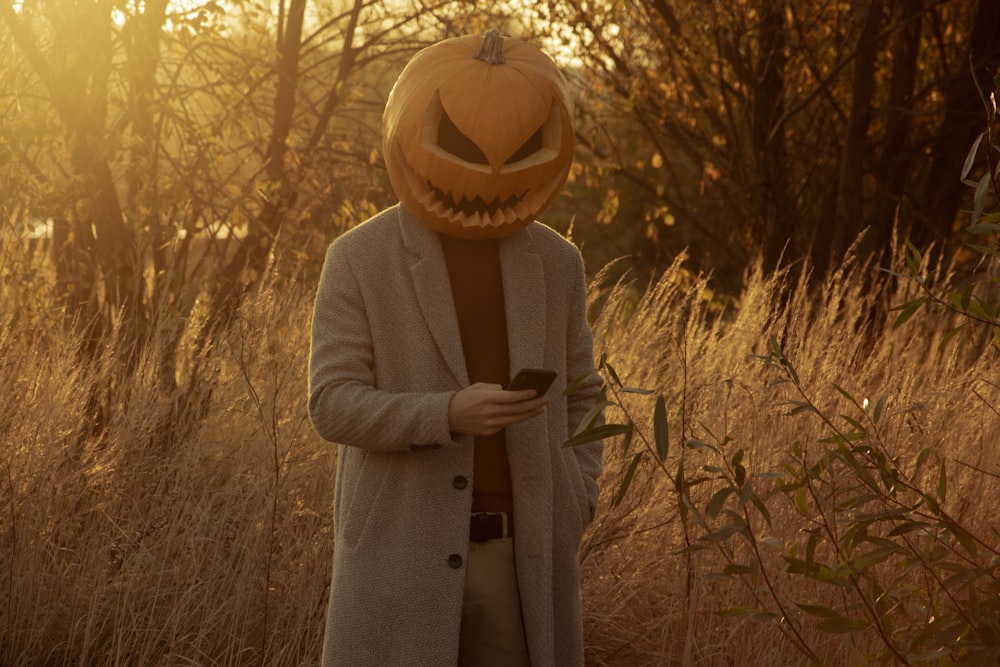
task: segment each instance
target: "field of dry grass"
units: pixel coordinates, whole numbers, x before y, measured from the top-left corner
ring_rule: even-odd
[[[877,404],[884,406],[869,431],[902,470],[913,471],[922,450],[933,462],[912,480],[936,492],[941,462],[947,472],[947,511],[995,547],[999,542],[991,510],[1000,498],[994,447],[1000,439],[1000,385],[996,371],[997,353],[972,337],[940,345],[957,320],[943,311],[926,311],[894,331],[892,306],[910,301],[918,292],[914,282],[894,283],[887,274],[869,266],[850,266],[819,290],[805,288],[798,275],[748,277],[743,295],[720,316],[705,298],[706,283],[689,278],[678,264],[643,295],[619,288],[603,301],[596,328],[622,384],[663,393],[671,444],[663,471],[645,455],[621,504],[611,508],[618,484],[637,446],[626,457],[614,443],[606,451],[605,504],[585,546],[585,590],[592,663],[614,665],[808,665],[807,655],[786,638],[790,619],[778,620],[776,598],[797,624],[817,663],[831,665],[887,664],[893,661],[872,631],[826,631],[797,605],[834,607],[847,616],[863,616],[843,587],[784,573],[782,555],[793,553],[822,522],[814,510],[808,518],[786,494],[763,492],[788,477],[797,443],[813,463],[830,447],[831,425],[850,430],[845,416],[864,422],[859,406],[871,417]],[[773,591],[760,575],[742,574],[731,566],[754,562],[745,540],[729,539],[733,551],[727,559],[690,516],[684,530],[673,481],[682,458],[686,477],[705,480],[690,490],[691,506],[704,509],[725,475],[719,472],[741,450],[748,477],[770,511],[770,523],[750,510],[763,568],[771,571]],[[944,589],[903,556],[878,565],[895,587],[932,599]],[[617,419],[632,418],[639,433],[652,440],[653,396],[623,393]],[[913,608],[896,619],[896,639],[931,622],[934,610]],[[774,359],[773,337],[797,374],[799,392]],[[831,497],[849,495],[858,485],[844,479],[842,489],[827,489]],[[944,654],[925,656],[931,664],[955,664]],[[756,622],[753,609],[767,613],[767,622]],[[817,409],[802,410],[803,393]],[[683,447],[683,442],[711,443],[715,446]],[[710,547],[681,554],[689,544]],[[840,521],[842,530],[859,514]],[[724,523],[722,513],[708,525]]]
[[[308,425],[305,402],[312,284],[264,288],[243,310],[237,327],[212,348],[199,351],[191,344],[205,322],[160,322],[163,341],[181,337],[175,354],[154,343],[134,367],[123,366],[120,353],[130,341],[114,341],[88,363],[80,364],[80,339],[54,322],[35,279],[6,264],[0,328],[0,665],[310,665],[317,661],[332,549],[331,505],[334,456]],[[782,472],[796,445],[816,458],[831,430],[821,414],[840,424],[854,409],[836,387],[883,409],[872,431],[902,469],[913,470],[922,449],[930,448],[927,462],[915,479],[937,489],[940,462],[948,470],[946,511],[995,546],[992,509],[1000,499],[993,448],[1000,439],[1000,397],[995,352],[968,335],[938,347],[952,316],[927,310],[894,331],[888,308],[913,297],[913,283],[891,287],[887,276],[868,266],[851,267],[817,291],[802,287],[795,272],[774,278],[748,275],[744,294],[723,308],[707,298],[705,281],[685,274],[677,264],[649,289],[594,287],[595,332],[623,384],[664,394],[670,448],[662,468],[644,456],[620,505],[612,506],[630,457],[617,439],[608,443],[601,512],[584,544],[584,591],[589,665],[806,665],[807,659],[786,634],[792,624],[818,660],[828,665],[882,664],[883,649],[874,631],[824,632],[800,606],[784,621],[725,610],[761,607],[776,601],[831,607],[859,617],[841,587],[781,572],[782,559],[815,523],[781,492],[764,497],[772,521],[753,523],[767,580],[726,565],[748,560],[746,541],[732,540],[729,560],[690,515],[682,523],[673,477],[682,464],[687,478],[708,480],[689,488],[690,506],[704,509],[736,452],[760,495]],[[623,393],[609,420],[635,419],[634,452],[652,432],[653,394]],[[778,342],[815,409],[789,415],[800,396],[774,361],[771,338]],[[918,570],[893,575],[897,587],[934,588]],[[879,563],[890,576],[900,560]],[[687,543],[710,548],[682,552]]]

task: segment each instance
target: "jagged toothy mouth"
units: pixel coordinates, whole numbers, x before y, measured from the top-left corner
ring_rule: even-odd
[[[526,206],[519,206],[530,191],[526,191],[518,195],[511,195],[502,199],[498,197],[488,202],[478,195],[471,199],[463,195],[457,201],[452,193],[446,191],[428,179],[426,183],[427,190],[436,202],[440,202],[449,218],[454,214],[459,214],[471,219],[479,216],[480,221],[494,226],[525,217],[531,213]]]
[[[503,198],[498,197],[488,202],[478,195],[470,199],[464,195],[456,198],[454,194],[426,179],[419,189],[412,189],[421,204],[430,212],[453,223],[466,227],[498,227],[531,218],[535,212],[529,203],[535,198],[530,190]]]
[[[458,197],[427,178],[422,177],[404,160],[400,160],[410,191],[426,210],[441,218],[446,219],[451,223],[467,227],[499,227],[533,218],[544,205],[552,188],[532,189],[504,198],[498,197],[488,202],[480,196],[476,196],[471,199],[464,195]]]

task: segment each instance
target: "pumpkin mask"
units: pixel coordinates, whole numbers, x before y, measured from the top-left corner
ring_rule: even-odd
[[[419,51],[404,68],[389,95],[383,118],[385,160],[393,189],[404,206],[433,231],[470,240],[506,237],[525,227],[550,204],[565,183],[573,155],[574,135],[571,100],[566,82],[552,60],[534,45],[512,38],[503,39],[495,29],[486,35],[450,38]]]

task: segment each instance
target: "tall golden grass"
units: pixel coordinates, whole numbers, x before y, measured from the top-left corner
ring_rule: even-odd
[[[312,284],[267,284],[246,304],[232,330],[209,349],[194,345],[205,321],[162,321],[136,364],[123,362],[131,341],[114,339],[84,363],[79,336],[46,310],[45,280],[29,277],[26,263],[6,263],[0,315],[0,663],[7,665],[309,665],[318,662],[332,548],[331,506],[335,450],[312,433],[305,410]],[[792,390],[767,362],[772,337],[780,342],[818,406],[837,414],[844,399],[833,384],[873,401],[886,396],[883,436],[906,463],[927,445],[950,472],[948,509],[986,532],[1000,494],[991,448],[1000,440],[1000,398],[993,352],[966,339],[939,346],[950,316],[927,312],[894,331],[888,307],[912,298],[914,284],[894,280],[865,262],[850,266],[815,290],[793,270],[778,276],[747,275],[745,291],[724,309],[706,296],[710,281],[684,273],[680,259],[651,287],[594,285],[594,320],[600,346],[624,384],[664,394],[671,434],[666,470],[675,470],[682,455],[689,470],[710,464],[713,454],[682,448],[683,439],[711,441],[727,454],[742,448],[751,477],[779,468],[796,440],[809,448],[830,433],[813,414],[788,415]],[[720,615],[722,610],[754,604],[744,577],[715,576],[726,564],[716,549],[679,553],[698,534],[680,523],[676,494],[667,474],[645,458],[621,504],[612,506],[628,459],[615,439],[607,447],[601,512],[582,546],[587,660],[592,665],[781,665],[806,662],[776,622]],[[822,661],[830,665],[865,663],[881,650],[871,633],[832,634],[804,625],[805,638]],[[805,526],[794,507],[773,502],[770,543],[792,541]],[[787,576],[776,584],[794,600],[835,604],[830,591]],[[649,433],[652,395],[628,392],[621,405]],[[692,504],[703,506],[713,486],[693,488]],[[617,407],[607,415],[612,422],[625,417]]]
[[[595,326],[610,362],[623,385],[663,394],[671,446],[663,470],[645,455],[620,505],[612,504],[637,446],[626,456],[614,442],[606,450],[604,508],[584,545],[585,597],[591,663],[597,665],[810,665],[807,654],[787,639],[787,618],[755,622],[751,609],[774,612],[779,595],[796,619],[815,663],[831,665],[888,664],[894,661],[873,631],[827,632],[796,605],[825,606],[859,618],[864,614],[841,588],[783,572],[782,556],[821,522],[816,515],[807,520],[780,492],[765,500],[771,520],[751,524],[776,591],[768,591],[760,576],[727,573],[727,565],[753,562],[746,541],[732,540],[734,554],[727,559],[690,519],[686,530],[681,519],[677,492],[671,481],[683,457],[687,479],[699,474],[707,482],[689,489],[691,506],[703,509],[719,485],[707,471],[723,469],[739,451],[758,492],[789,472],[785,468],[797,446],[812,453],[810,464],[818,460],[833,432],[823,414],[850,431],[843,414],[862,422],[856,408],[885,405],[879,421],[871,427],[901,469],[912,471],[925,447],[936,465],[946,465],[948,492],[944,509],[995,547],[999,546],[992,511],[1000,497],[1000,473],[993,451],[1000,438],[1000,382],[989,328],[958,342],[947,335],[963,318],[945,310],[929,310],[896,329],[894,306],[912,301],[921,293],[915,281],[900,280],[870,264],[850,262],[820,287],[810,286],[808,266],[765,278],[759,271],[748,276],[738,302],[720,314],[708,298],[708,281],[686,275],[679,260],[650,289],[639,292],[622,284],[593,294],[602,299]],[[610,418],[636,422],[636,432],[652,441],[654,397],[643,393],[621,393]],[[940,595],[928,574],[911,564],[912,572],[886,572],[898,588]],[[776,343],[798,375],[798,385],[817,409],[802,410],[803,398],[775,358]],[[940,467],[926,467],[914,480],[936,493]],[[933,610],[922,609],[911,623],[918,630],[933,619]],[[944,651],[929,664],[953,664],[960,636],[951,655]],[[683,447],[686,441],[714,444],[715,449]],[[690,545],[710,547],[691,552]],[[938,276],[943,284],[955,277]]]

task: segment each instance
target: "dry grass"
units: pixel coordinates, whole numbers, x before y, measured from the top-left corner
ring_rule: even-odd
[[[234,330],[210,350],[197,350],[201,321],[160,323],[159,338],[133,368],[122,360],[129,341],[113,341],[88,363],[80,363],[80,340],[45,313],[44,297],[8,265],[0,318],[0,663],[7,665],[309,665],[318,659],[332,548],[331,511],[334,456],[308,427],[305,404],[311,285],[266,288],[244,309]],[[828,432],[810,415],[786,416],[789,385],[774,385],[775,370],[756,357],[768,354],[769,337],[780,339],[818,405],[844,411],[833,382],[863,397],[888,396],[883,435],[905,462],[929,445],[951,471],[950,510],[984,529],[1000,495],[995,480],[955,461],[995,471],[988,447],[1000,439],[995,354],[975,355],[956,342],[937,352],[942,320],[919,315],[899,331],[870,314],[907,299],[905,291],[883,295],[884,280],[865,267],[847,271],[815,295],[788,276],[772,279],[751,275],[738,304],[719,314],[702,298],[704,283],[685,275],[677,264],[643,296],[623,286],[603,298],[595,330],[625,383],[665,393],[672,436],[668,469],[676,469],[682,437],[724,444],[726,453],[742,448],[752,475],[780,466],[794,440],[811,447]],[[602,511],[585,544],[584,583],[588,662],[595,665],[742,665],[803,664],[803,658],[774,625],[720,617],[716,611],[753,602],[738,580],[709,576],[723,565],[713,550],[678,555],[685,541],[674,492],[663,473],[644,464],[620,507],[610,507],[625,463],[617,443],[609,443]],[[808,632],[808,640],[827,664],[853,664],[874,651],[872,637]],[[775,508],[774,538],[793,540],[801,526],[792,507]],[[831,593],[785,578],[781,589],[798,600],[822,600]],[[637,420],[652,413],[650,396],[626,396]],[[709,453],[686,451],[689,469],[710,462]],[[181,342],[175,355],[162,354],[179,334]]]
[[[874,406],[879,397],[886,396],[885,413],[878,425],[881,439],[904,468],[912,469],[920,450],[930,446],[934,462],[945,462],[949,481],[947,510],[995,544],[990,507],[1000,501],[999,470],[991,456],[991,444],[1000,440],[1000,388],[996,373],[996,352],[971,339],[941,347],[942,333],[953,326],[951,315],[928,311],[894,332],[889,307],[915,298],[915,283],[898,284],[868,265],[847,267],[820,290],[810,289],[793,275],[768,278],[751,274],[738,304],[720,315],[705,297],[705,282],[686,275],[678,262],[650,289],[640,295],[620,284],[604,295],[597,327],[610,361],[625,386],[652,389],[665,395],[671,447],[664,472],[645,457],[622,504],[611,508],[630,455],[624,457],[618,443],[607,447],[604,509],[585,544],[585,598],[590,662],[596,665],[788,665],[808,662],[773,622],[761,623],[743,617],[724,619],[717,612],[729,608],[760,606],[746,586],[748,577],[717,577],[728,561],[712,548],[687,556],[679,552],[705,534],[693,526],[686,532],[679,517],[678,497],[670,481],[683,455],[688,479],[705,466],[720,466],[740,449],[758,491],[767,485],[766,472],[780,470],[797,441],[815,457],[832,430],[814,413],[790,415],[789,401],[801,398],[765,358],[771,356],[770,338],[778,340],[800,376],[801,385],[821,411],[834,417],[853,412],[836,385]],[[830,634],[818,630],[806,623],[803,637],[825,665],[884,664],[874,633]],[[810,526],[790,503],[777,496],[768,501],[772,522],[758,521],[754,528],[776,545],[766,566],[777,573],[782,552]],[[800,603],[838,607],[844,601],[836,588],[778,575],[775,582],[779,594]],[[626,394],[623,407],[648,437],[652,432],[653,396]],[[692,490],[693,505],[703,508],[718,484],[707,483]],[[721,454],[683,448],[686,439],[716,444]],[[608,419],[625,420],[622,410],[612,410]],[[933,489],[937,478],[923,480]]]
[[[120,353],[129,343],[115,340],[92,363],[80,364],[78,340],[54,327],[42,336],[27,336],[4,312],[0,341],[2,357],[0,440],[3,446],[0,497],[3,509],[0,626],[0,663],[8,665],[113,665],[308,664],[317,656],[332,546],[330,511],[334,457],[309,428],[305,406],[310,297],[307,289],[287,288],[280,294],[268,288],[242,312],[237,328],[211,350],[198,354],[190,347],[202,322],[161,324],[164,340],[181,333],[180,363],[175,369],[158,358],[166,342],[156,341],[134,369],[125,369]]]

